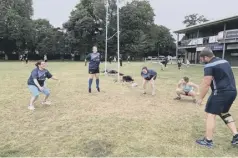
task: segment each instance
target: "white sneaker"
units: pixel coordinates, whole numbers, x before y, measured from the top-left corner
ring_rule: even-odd
[[[33,106],[28,106],[28,109],[31,110],[35,110],[35,107]]]
[[[42,105],[51,105],[51,102],[49,101],[45,101],[47,102],[42,102]]]

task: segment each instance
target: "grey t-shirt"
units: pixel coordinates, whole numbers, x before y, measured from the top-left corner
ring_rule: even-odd
[[[40,86],[44,86],[44,83],[47,77],[48,79],[52,77],[52,74],[47,70],[46,69],[42,70],[41,70],[37,68],[35,68],[31,73],[31,74],[28,80],[28,85],[34,85],[36,86],[34,82],[34,79],[38,79],[37,80]]]

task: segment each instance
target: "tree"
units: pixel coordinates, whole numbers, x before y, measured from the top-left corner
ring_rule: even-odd
[[[34,32],[33,37],[34,37],[32,41],[32,52],[38,51],[41,56],[42,56],[45,54],[60,54],[64,52],[65,52],[65,35],[61,29],[59,28],[55,28],[51,25],[49,21],[45,19],[38,19],[33,21],[34,24],[33,29],[34,27]]]
[[[193,14],[185,16],[185,21],[184,19],[183,24],[187,25],[185,26],[187,27],[195,25],[209,21],[209,20],[204,17],[203,15],[196,14]]]
[[[24,49],[27,47],[27,43],[32,40],[31,39],[32,24],[31,17],[33,15],[32,0],[1,0],[0,3],[0,50],[2,50],[6,53],[8,54],[15,50],[19,50]]]
[[[98,44],[102,45],[103,41],[102,28],[104,28],[105,24],[105,12],[104,1],[102,0],[81,0],[79,4],[77,5],[75,10],[71,12],[71,14],[70,19],[62,26],[66,29],[67,33],[67,41],[71,47],[71,51],[77,51],[85,53],[91,50],[92,45]]]
[[[163,26],[159,26],[154,24],[154,18],[155,14],[148,0],[135,0],[129,3],[128,3],[120,9],[120,53],[129,55],[134,56],[143,56],[144,53],[157,51],[160,44],[163,49],[166,50],[173,47],[174,43],[173,44],[174,40],[171,35],[169,29]],[[81,0],[79,4],[76,6],[75,10],[71,12],[71,15],[68,21],[63,25],[66,30],[66,37],[65,42],[67,46],[69,46],[71,52],[77,51],[83,54],[91,50],[92,45],[97,44],[99,47],[99,51],[103,52],[105,44],[105,27],[106,23],[105,18],[105,5],[103,0]],[[116,55],[117,49],[117,9],[116,0],[109,0],[108,31],[108,36],[110,40],[108,40],[108,56]]]
[[[48,20],[42,19],[32,20],[31,18],[33,14],[32,0],[0,0],[0,51],[4,51],[8,55],[15,51],[20,54],[27,49],[29,53],[35,53],[37,50],[41,56],[45,54],[53,54],[66,52],[66,48],[65,33],[60,29],[53,27]]]
[[[121,40],[121,52],[125,54],[136,55],[134,54],[138,55],[143,56],[141,55],[150,50],[148,49],[149,41],[149,36],[148,31],[153,24],[154,22],[154,17],[155,15],[151,6],[149,2],[147,1],[134,1],[128,4],[120,9],[120,19],[121,23],[120,24],[121,32],[120,36]]]
[[[175,41],[171,34],[169,29],[164,26],[160,25],[153,25],[150,30],[150,37],[152,46],[152,50],[154,50],[158,53],[162,53],[168,55],[167,53],[174,50],[175,46]]]

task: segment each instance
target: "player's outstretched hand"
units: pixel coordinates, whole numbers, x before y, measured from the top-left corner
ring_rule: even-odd
[[[201,106],[202,104],[203,99],[202,101],[202,99],[198,99],[196,103],[197,105]]]

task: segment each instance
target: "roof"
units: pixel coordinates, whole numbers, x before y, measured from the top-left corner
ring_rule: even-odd
[[[238,15],[236,15],[234,16],[225,18],[217,20],[208,21],[200,24],[195,25],[182,29],[175,31],[173,32],[176,33],[185,33],[189,31],[195,30],[196,29],[205,27],[219,24],[226,22],[228,22],[234,20],[238,20]]]

